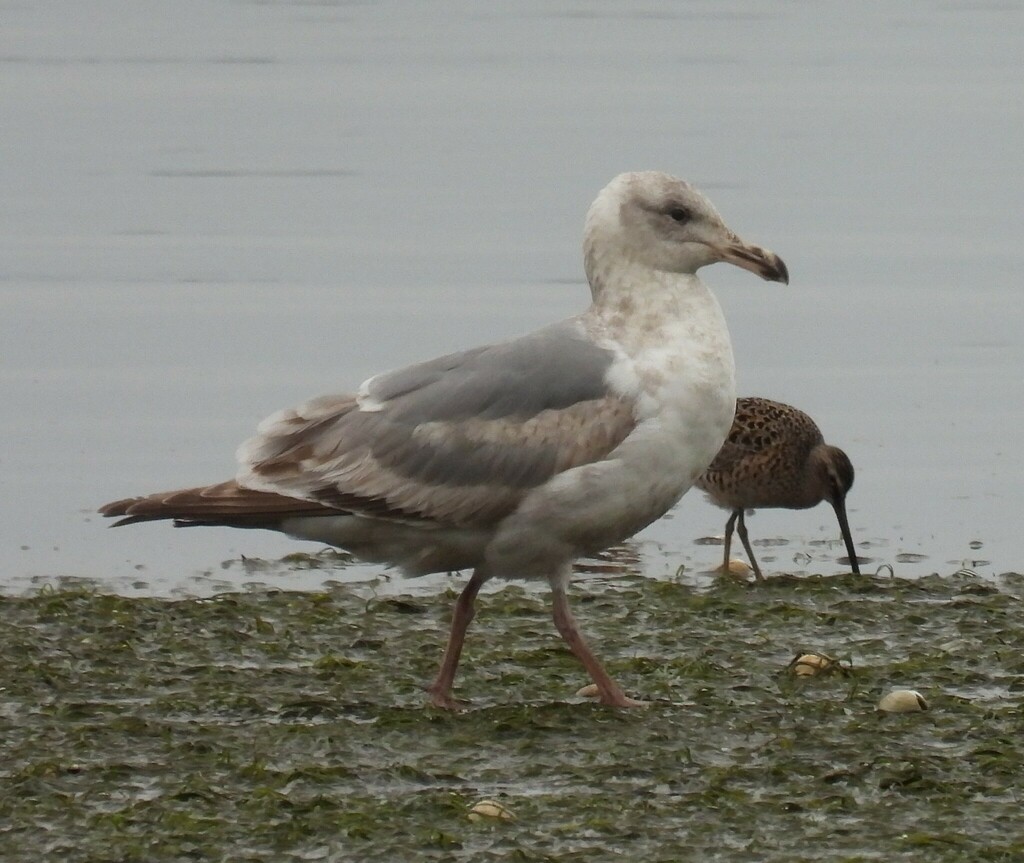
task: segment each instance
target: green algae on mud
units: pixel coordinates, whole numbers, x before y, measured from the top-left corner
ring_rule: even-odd
[[[705,590],[633,576],[581,579],[573,600],[583,627],[627,691],[652,702],[647,710],[613,711],[574,697],[583,675],[552,629],[545,595],[513,584],[484,597],[467,645],[459,692],[473,707],[458,715],[425,708],[420,687],[435,672],[454,593],[373,599],[342,586],[311,593],[251,592],[181,600],[127,598],[78,589],[44,590],[30,596],[0,598],[0,843],[5,861],[300,860],[470,860],[610,861],[631,853],[649,860],[784,861],[1007,861],[1024,859],[1019,810],[1024,689],[1024,577],[1008,575],[987,582],[962,574],[909,581],[866,576],[775,578],[755,590],[726,583]],[[784,669],[796,652],[825,651],[853,668],[849,676],[796,679]],[[891,686],[916,687],[932,705],[928,713],[883,717],[873,707]],[[513,808],[516,821],[472,823],[467,809],[484,797]]]

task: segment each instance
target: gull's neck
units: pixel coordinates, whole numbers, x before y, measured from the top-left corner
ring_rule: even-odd
[[[593,301],[585,316],[590,325],[627,344],[639,338],[648,343],[654,340],[676,338],[686,331],[698,339],[709,323],[714,327],[721,318],[721,312],[716,299],[704,283],[694,274],[657,270],[633,261],[619,261],[613,266],[587,266]]]

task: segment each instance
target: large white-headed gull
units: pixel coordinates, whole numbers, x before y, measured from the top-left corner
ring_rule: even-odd
[[[598,195],[586,217],[583,251],[593,302],[582,314],[513,340],[468,350],[372,377],[356,393],[322,397],[269,417],[237,452],[240,467],[234,481],[122,500],[100,509],[124,523],[173,518],[176,525],[215,525],[271,529],[344,548],[365,560],[393,564],[412,575],[472,568],[473,574],[456,603],[448,642],[437,677],[427,689],[432,704],[453,709],[452,685],[480,586],[490,578],[548,578],[553,592],[553,623],[596,684],[603,704],[635,706],[588,647],[571,614],[566,595],[573,561],[626,539],[667,512],[710,464],[728,434],[735,409],[734,364],[728,331],[718,301],[695,273],[702,266],[724,260],[773,281],[789,281],[786,266],[774,253],[743,241],[724,224],[711,202],[686,182],[657,171],[616,176]]]

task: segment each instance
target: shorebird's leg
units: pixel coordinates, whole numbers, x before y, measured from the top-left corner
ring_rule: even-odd
[[[742,510],[733,510],[725,526],[724,547],[724,552],[722,570],[723,575],[729,575],[730,571],[729,565],[732,536],[737,518],[742,512]]]
[[[467,630],[475,615],[475,598],[487,577],[478,567],[456,601],[448,639],[441,665],[435,679],[426,689],[429,694],[429,704],[446,709],[458,709],[462,704],[452,696],[451,692]]]
[[[557,629],[573,653],[580,661],[598,689],[600,703],[617,707],[632,707],[647,706],[643,703],[627,697],[621,687],[609,675],[587,644],[577,625],[568,605],[566,590],[567,576],[557,581],[552,580],[553,604],[553,619]]]
[[[737,510],[738,516],[737,530],[744,548],[747,553],[757,581],[763,581],[764,579],[749,542],[745,523],[744,510]]]

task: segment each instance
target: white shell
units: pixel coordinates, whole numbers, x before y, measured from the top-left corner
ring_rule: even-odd
[[[476,822],[481,821],[486,818],[511,821],[515,819],[514,814],[506,807],[494,800],[485,799],[474,804],[470,809],[468,815],[469,819]]]
[[[599,691],[596,684],[591,683],[580,688],[576,693],[576,697],[595,698],[599,697]]]
[[[924,711],[928,709],[928,704],[922,695],[915,690],[903,689],[897,689],[889,692],[878,702],[878,710],[893,713],[904,713]]]
[[[729,559],[726,573],[732,576],[743,578],[747,578],[753,573],[753,569],[744,561],[740,559]]]

